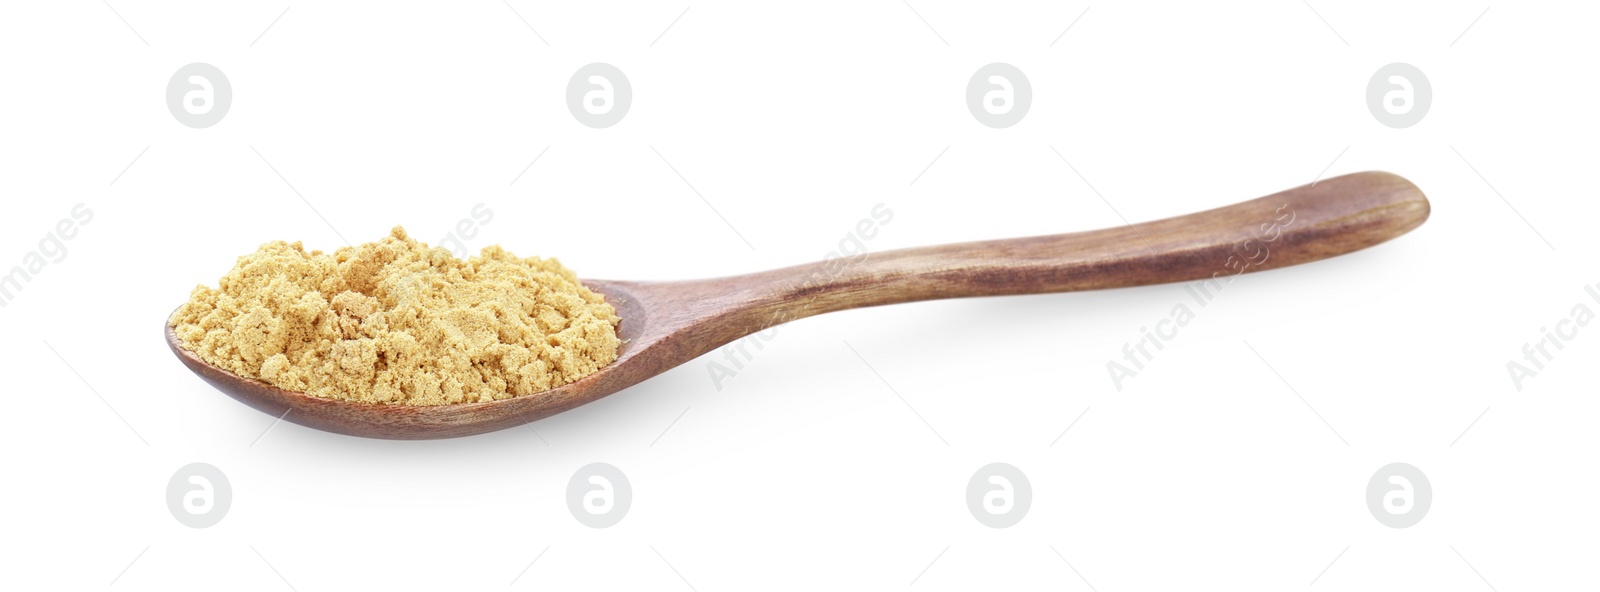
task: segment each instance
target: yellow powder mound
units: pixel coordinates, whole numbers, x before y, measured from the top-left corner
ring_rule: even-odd
[[[519,258],[495,245],[464,261],[409,238],[398,226],[385,239],[328,253],[305,251],[300,243],[270,242],[240,259],[215,290],[201,285],[169,321],[183,347],[215,366],[288,390],[339,400],[415,405],[436,405],[497,400],[549,390],[592,373],[617,359],[619,319],[610,303],[580,284],[574,273],[553,259]]]

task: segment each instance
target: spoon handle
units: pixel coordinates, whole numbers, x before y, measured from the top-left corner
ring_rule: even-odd
[[[1198,280],[1226,285],[1234,276],[1333,257],[1388,241],[1419,226],[1429,217],[1429,202],[1415,185],[1400,176],[1382,172],[1364,172],[1332,178],[1241,203],[1162,220],[1079,233],[974,242],[873,253],[857,261],[843,259],[770,271],[740,278],[751,282],[746,319],[767,325],[830,311],[931,299],[1076,291]]]

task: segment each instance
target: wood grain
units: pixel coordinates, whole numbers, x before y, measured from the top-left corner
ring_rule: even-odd
[[[493,402],[428,407],[341,402],[287,391],[210,366],[182,348],[169,327],[165,333],[170,348],[188,368],[220,390],[264,412],[317,429],[374,438],[421,439],[465,436],[516,426],[564,411],[626,388],[747,335],[792,320],[833,311],[933,299],[1093,290],[1196,280],[1223,282],[1230,276],[1324,259],[1386,242],[1423,224],[1431,206],[1420,190],[1404,178],[1380,171],[1336,177],[1230,206],[1162,220],[1088,232],[954,244],[875,253],[860,260],[834,260],[733,277],[675,282],[586,281],[618,309],[624,345],[617,361],[591,376],[550,391]]]

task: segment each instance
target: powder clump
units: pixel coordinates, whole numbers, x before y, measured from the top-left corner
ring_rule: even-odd
[[[398,226],[383,240],[333,252],[306,251],[300,243],[270,242],[240,259],[215,289],[200,285],[169,321],[182,347],[215,366],[283,389],[331,399],[386,404],[435,405],[489,401],[545,391],[580,379],[615,361],[621,343],[615,330],[621,320],[603,297],[580,284],[575,274],[553,259],[520,258],[494,245],[465,261],[409,238]]]

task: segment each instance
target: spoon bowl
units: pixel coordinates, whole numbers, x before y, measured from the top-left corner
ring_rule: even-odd
[[[617,309],[622,344],[616,361],[588,376],[548,391],[487,402],[429,406],[349,402],[292,392],[215,367],[184,348],[170,325],[164,330],[169,348],[190,370],[221,391],[254,408],[289,421],[332,432],[384,439],[433,439],[474,435],[528,423],[610,395],[743,337],[792,320],[838,310],[933,299],[1078,291],[1197,280],[1224,286],[1237,275],[1328,258],[1385,242],[1420,226],[1430,214],[1430,203],[1417,187],[1402,177],[1384,172],[1364,172],[1332,178],[1241,203],[1167,219],[1086,232],[905,249],[724,278],[673,282],[584,281]]]
[[[188,369],[219,390],[256,409],[302,425],[336,433],[383,439],[437,439],[473,435],[513,427],[564,411],[631,386],[642,378],[629,378],[627,374],[643,369],[624,362],[633,358],[646,342],[638,329],[645,323],[625,322],[617,329],[622,342],[616,361],[593,374],[548,391],[496,401],[429,406],[351,402],[315,396],[278,388],[258,379],[244,377],[208,363],[182,346],[172,326],[166,327],[166,340],[171,350]],[[643,311],[636,297],[614,282],[586,281],[585,285],[604,296],[623,318],[640,318]]]

